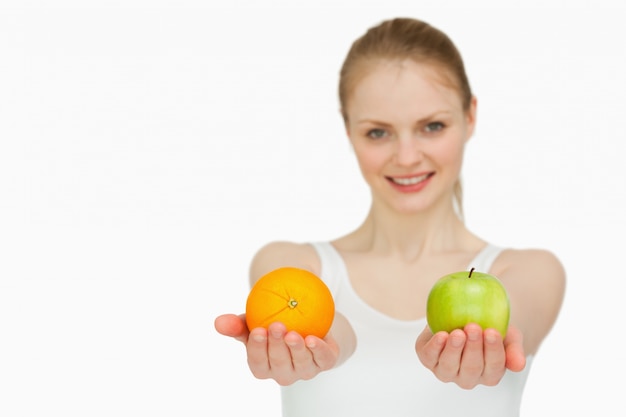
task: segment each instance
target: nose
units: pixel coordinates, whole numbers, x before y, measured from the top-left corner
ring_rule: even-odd
[[[422,149],[419,142],[419,139],[408,135],[399,138],[396,142],[395,157],[395,164],[402,166],[414,166],[423,160],[424,156]]]

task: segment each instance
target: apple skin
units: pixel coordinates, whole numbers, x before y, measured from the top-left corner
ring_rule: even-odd
[[[498,278],[487,273],[477,272],[472,267],[471,271],[462,271],[449,274],[442,277],[433,285],[427,299],[427,322],[433,334],[442,331],[450,332],[455,329],[463,329],[467,323],[476,323],[483,329],[490,328],[497,329],[504,339],[507,333],[510,316],[510,302],[506,290]]]

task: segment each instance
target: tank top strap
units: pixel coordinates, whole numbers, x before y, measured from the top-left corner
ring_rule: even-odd
[[[316,251],[320,260],[321,270],[320,278],[324,281],[334,295],[336,295],[343,276],[347,277],[347,269],[342,257],[330,242],[323,241],[325,242],[311,242],[309,243]]]
[[[478,271],[488,273],[490,270],[494,261],[504,249],[504,248],[490,244],[487,244],[475,257],[468,266],[468,270],[474,268]]]

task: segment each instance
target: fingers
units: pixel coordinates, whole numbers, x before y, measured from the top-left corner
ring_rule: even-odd
[[[439,361],[435,368],[436,374],[441,381],[448,382],[452,382],[456,380],[459,373],[463,351],[467,338],[464,330],[456,329],[449,334],[448,339],[443,349],[439,358]]]
[[[268,329],[268,354],[270,367],[275,368],[280,368],[291,367],[291,359],[290,352],[288,347],[283,339],[286,333],[286,327],[281,323],[272,323]]]
[[[506,353],[506,361],[505,365],[507,369],[516,372],[523,370],[526,364],[526,357],[523,346],[523,335],[515,326],[509,326],[508,332],[504,341],[504,345]]]
[[[305,340],[307,351],[312,354],[312,361],[316,368],[316,373],[320,371],[332,369],[337,362],[339,350],[337,343],[329,334],[324,341],[314,336],[307,336]]]
[[[285,337],[285,343],[289,350],[289,353],[291,357],[292,373],[300,376],[300,378],[305,380],[310,379],[317,374],[316,365],[313,359],[312,352],[306,347],[304,339],[297,332],[289,332]]]
[[[285,337],[287,332],[285,326],[281,323],[273,323],[269,326],[268,333],[268,349],[269,367],[272,373],[272,377],[281,385],[288,385],[295,381],[297,377],[294,361],[292,357],[291,348],[287,344]],[[297,366],[301,369],[305,367],[306,357],[306,353],[302,351],[304,349],[304,342],[301,336],[294,332],[291,332],[289,340],[297,354]],[[307,367],[306,371],[310,371]]]
[[[495,329],[486,329],[483,336],[484,344],[484,368],[481,383],[488,386],[495,386],[501,379],[504,375],[505,372],[506,354],[503,343],[501,334]]]
[[[460,387],[466,389],[471,389],[480,381],[485,365],[485,359],[483,349],[483,332],[480,326],[473,324],[467,324],[464,329],[466,337],[465,345],[462,347],[461,360],[458,373],[459,377],[457,382]]]
[[[416,340],[415,348],[419,358],[424,365],[433,372],[438,379],[445,382],[453,382],[465,389],[470,389],[480,384],[491,386],[496,385],[504,375],[506,370],[505,365],[510,352],[515,353],[510,362],[523,360],[523,350],[521,346],[521,338],[514,334],[509,340],[509,350],[505,352],[505,345],[499,332],[493,329],[482,330],[478,324],[469,324],[463,329],[456,329],[449,333],[441,332],[434,335],[428,330],[423,331]]]
[[[418,337],[415,344],[415,348],[418,358],[426,368],[433,370],[437,366],[441,352],[445,345],[448,338],[448,333],[444,332],[438,332],[434,336],[427,326]]]
[[[270,377],[270,368],[268,354],[268,333],[266,329],[262,328],[256,328],[251,331],[246,346],[248,362],[248,365],[252,373],[256,378],[265,379]]]
[[[221,334],[225,336],[232,337],[244,343],[247,341],[248,335],[249,334],[245,320],[245,315],[225,314],[217,317],[214,322],[215,329]]]
[[[248,364],[254,376],[260,379],[272,378],[281,385],[288,385],[298,380],[311,379],[320,372],[332,368],[336,362],[338,355],[338,351],[331,337],[327,342],[314,336],[307,336],[306,340],[299,334],[293,331],[287,332],[285,326],[280,322],[270,324],[268,330],[261,328],[253,329],[251,333],[247,344]]]

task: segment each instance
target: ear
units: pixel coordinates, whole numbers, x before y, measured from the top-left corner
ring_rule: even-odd
[[[476,124],[477,100],[476,96],[472,96],[469,108],[466,113],[467,132],[465,140],[467,142],[472,136],[474,132]]]

